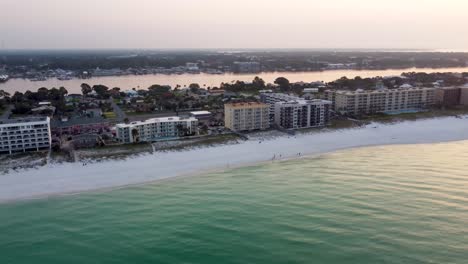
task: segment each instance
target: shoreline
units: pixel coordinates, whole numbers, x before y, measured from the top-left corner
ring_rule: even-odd
[[[460,67],[445,67],[433,68],[413,67],[377,69],[330,69],[319,71],[270,71],[255,73],[230,73],[216,74],[204,73],[194,74],[190,73],[166,75],[161,73],[157,74],[135,75],[103,76],[96,76],[89,79],[85,79],[73,78],[69,80],[60,80],[53,78],[36,82],[21,78],[10,78],[8,82],[0,83],[0,89],[13,93],[16,91],[21,92],[25,92],[28,90],[35,90],[41,87],[58,87],[63,86],[68,89],[70,93],[81,93],[80,84],[87,83],[91,85],[100,84],[110,87],[119,87],[123,90],[135,88],[144,89],[154,84],[167,85],[174,87],[178,85],[184,86],[193,83],[206,84],[207,87],[218,87],[223,82],[240,81],[251,82],[253,78],[257,76],[269,83],[273,83],[275,79],[282,76],[288,79],[292,82],[311,82],[320,81],[327,82],[334,81],[344,76],[351,78],[358,76],[364,78],[380,76],[387,76],[400,75],[404,72],[412,72],[412,71],[429,73],[440,72],[468,72],[468,66]]]
[[[372,123],[362,127],[315,132],[290,136],[261,139],[252,139],[238,144],[196,148],[182,151],[157,152],[121,160],[112,160],[94,163],[85,166],[75,163],[54,164],[36,169],[24,169],[11,172],[0,176],[0,203],[4,203],[32,199],[39,199],[53,196],[72,195],[90,191],[103,191],[143,185],[156,182],[184,177],[190,177],[222,171],[266,164],[270,162],[281,162],[296,159],[314,158],[328,153],[350,149],[389,145],[424,144],[468,140],[468,115],[461,117],[444,117],[388,124]],[[277,159],[271,160],[276,155]]]

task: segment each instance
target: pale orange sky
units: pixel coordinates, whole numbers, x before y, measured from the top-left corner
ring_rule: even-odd
[[[324,1],[310,0],[100,0],[1,0],[2,10],[0,18],[0,38],[6,48],[189,48],[362,48],[459,49],[468,50],[468,0],[328,0]]]

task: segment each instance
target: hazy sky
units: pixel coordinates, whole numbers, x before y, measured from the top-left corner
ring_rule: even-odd
[[[468,0],[202,0],[0,0],[1,7],[0,24],[0,40],[6,48],[213,48],[393,48],[468,49]]]

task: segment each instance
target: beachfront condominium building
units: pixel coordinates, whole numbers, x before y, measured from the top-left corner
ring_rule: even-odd
[[[275,124],[282,128],[287,129],[311,128],[314,127],[322,127],[328,124],[330,120],[330,111],[332,102],[324,100],[310,100],[298,99],[293,101],[283,102],[278,102],[274,104],[275,110]]]
[[[233,131],[242,131],[261,130],[268,129],[270,126],[269,116],[270,110],[270,106],[267,104],[255,102],[249,102],[247,103],[233,103],[225,104],[225,127],[230,129]]]
[[[334,100],[334,111],[355,115],[378,113],[399,113],[407,111],[411,111],[424,109],[434,105],[435,103],[435,92],[436,88],[400,88],[396,89],[388,89],[365,91],[366,90],[346,91],[341,90],[335,91],[327,91],[327,98]]]
[[[4,153],[23,152],[33,150],[39,151],[41,149],[46,149],[51,147],[51,140],[50,117],[33,117],[35,118],[11,119],[6,119],[0,120],[0,153]]]
[[[176,116],[175,117],[155,118],[144,121],[133,122],[128,124],[116,124],[116,138],[121,142],[125,143],[148,142],[156,141],[164,139],[175,138],[186,136],[194,135],[198,133],[198,121],[195,117],[184,118]]]
[[[468,87],[462,87],[461,90],[460,101],[460,105],[464,106],[468,106]]]
[[[261,91],[260,96],[261,101],[270,105],[270,121],[280,127],[288,129],[292,129],[324,126],[330,121],[330,113],[332,102],[324,100],[306,100],[297,96],[282,93],[262,92]],[[312,92],[316,92],[315,88]]]
[[[260,95],[260,101],[266,104],[270,105],[270,122],[274,124],[275,107],[275,103],[280,102],[285,102],[292,101],[300,99],[299,97],[282,93],[275,93],[268,91],[262,92],[261,90]]]
[[[445,87],[441,88],[437,88],[435,92],[435,101],[437,105],[446,107],[450,107],[460,105],[461,95],[461,91],[462,89],[458,87]]]

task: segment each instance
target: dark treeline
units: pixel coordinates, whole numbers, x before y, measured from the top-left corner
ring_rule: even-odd
[[[118,68],[124,69],[129,68],[159,67],[168,68],[179,66],[183,66],[188,62],[200,62],[207,67],[214,68],[220,68],[232,66],[235,61],[259,61],[264,71],[274,71],[280,69],[313,70],[319,70],[331,63],[353,64],[355,68],[375,69],[421,67],[439,68],[444,67],[463,67],[467,65],[468,59],[468,53],[411,52],[347,52],[294,50],[290,51],[249,51],[241,52],[201,51],[144,51],[140,50],[134,51],[106,51],[57,51],[53,52],[27,51],[6,52],[0,53],[0,63],[10,69],[21,66],[39,70],[60,68],[70,70],[87,70],[99,67],[103,69]]]

